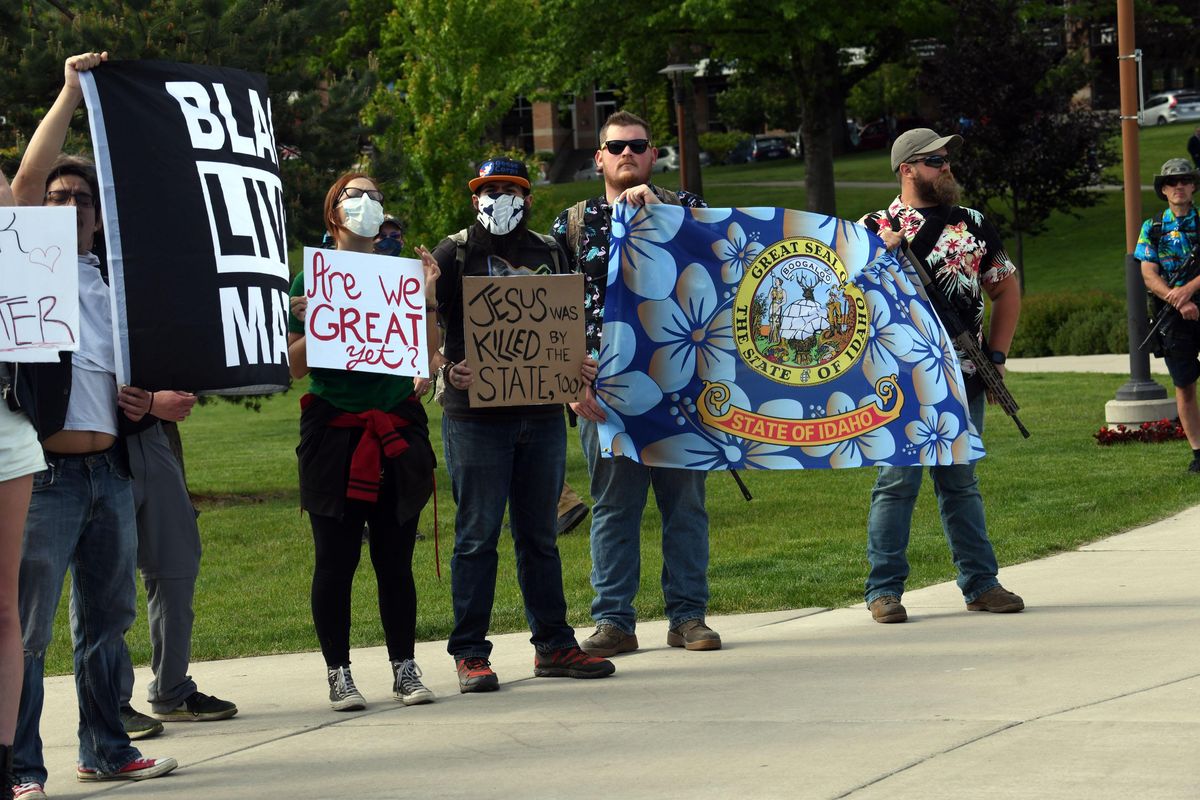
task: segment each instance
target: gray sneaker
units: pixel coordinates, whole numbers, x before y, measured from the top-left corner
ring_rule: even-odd
[[[365,709],[366,705],[365,700],[356,687],[348,665],[327,669],[327,676],[329,687],[329,695],[331,707],[336,711],[355,711]]]
[[[131,740],[136,740],[154,737],[162,733],[165,728],[161,722],[147,715],[138,712],[128,705],[120,707],[120,717],[126,733]]]
[[[414,659],[406,659],[401,661],[391,661],[394,676],[393,697],[407,706],[434,702],[435,694],[420,682],[421,672]]]
[[[704,619],[692,619],[681,623],[669,630],[667,637],[667,645],[674,647],[683,647],[687,650],[693,651],[716,650],[721,648],[721,639],[719,635],[705,624]]]
[[[638,649],[638,641],[635,634],[625,632],[610,623],[601,623],[593,634],[584,640],[580,645],[580,649],[592,656],[603,658],[608,658],[621,653],[634,651]]]

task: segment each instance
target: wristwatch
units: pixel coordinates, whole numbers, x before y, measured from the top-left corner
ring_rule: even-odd
[[[989,351],[989,358],[991,362],[998,365],[1002,365],[1006,363],[1006,353],[999,351]]]

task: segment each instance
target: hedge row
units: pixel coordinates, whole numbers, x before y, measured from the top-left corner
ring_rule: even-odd
[[[1128,353],[1128,340],[1126,306],[1124,300],[1100,291],[1028,295],[1023,298],[1020,318],[1015,339],[1009,355],[1019,357]]]

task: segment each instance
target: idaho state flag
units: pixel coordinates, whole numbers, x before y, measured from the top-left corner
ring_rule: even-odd
[[[928,302],[916,273],[862,226],[833,217],[776,208],[694,209],[662,204],[635,207],[622,203],[614,207],[597,395],[609,417],[600,427],[601,450],[607,456],[624,456],[647,465],[705,470],[842,468],[876,465],[939,465],[971,462],[983,456],[982,442],[968,419],[966,392],[952,342]]]

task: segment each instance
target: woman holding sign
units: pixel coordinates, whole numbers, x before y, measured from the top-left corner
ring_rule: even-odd
[[[420,682],[421,672],[415,661],[416,594],[411,565],[419,517],[433,490],[434,455],[429,441],[427,417],[418,399],[428,388],[427,380],[378,373],[307,367],[305,325],[308,300],[301,271],[292,283],[289,323],[289,352],[292,378],[311,377],[309,392],[302,398],[301,435],[298,453],[302,507],[309,512],[315,545],[315,563],[311,594],[314,623],[326,664],[330,703],[336,711],[363,710],[366,704],[351,675],[349,652],[350,612],[352,580],[360,558],[363,526],[370,526],[369,549],[377,580],[380,616],[394,677],[393,697],[409,706],[433,701],[435,695]],[[347,173],[332,184],[324,203],[324,219],[336,249],[371,254],[383,217],[383,196],[373,179],[361,173]],[[431,304],[439,269],[422,248],[427,306]],[[435,315],[428,314],[427,327],[435,325]]]

